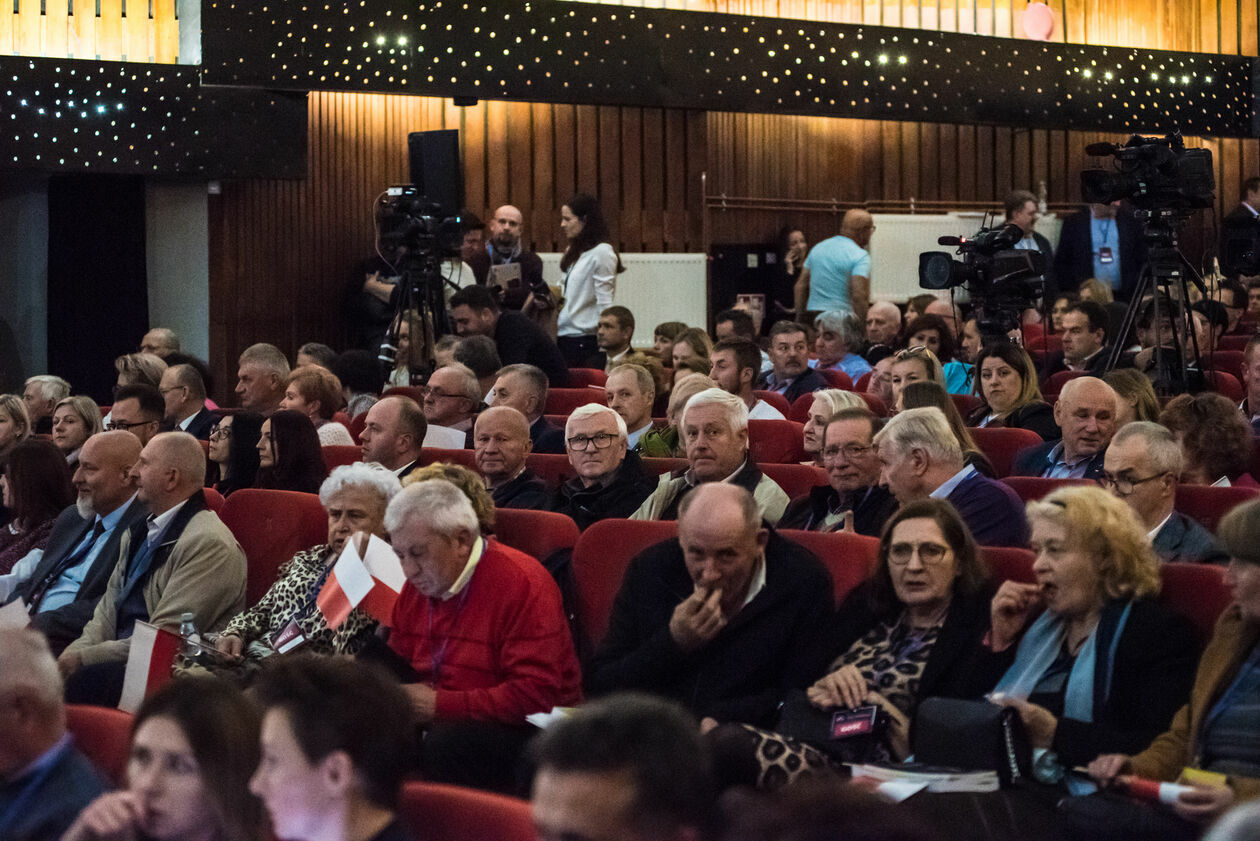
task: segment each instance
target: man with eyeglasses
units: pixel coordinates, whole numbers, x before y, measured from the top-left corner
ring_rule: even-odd
[[[844,409],[832,416],[824,430],[821,464],[828,477],[828,484],[818,486],[791,502],[777,527],[825,532],[850,530],[859,534],[879,536],[887,519],[897,510],[898,501],[889,490],[879,485],[880,463],[873,446],[878,420],[865,406]]]
[[[624,420],[611,408],[597,404],[587,404],[576,409],[570,414],[564,431],[569,461],[577,475],[562,485],[555,494],[551,503],[551,510],[571,516],[581,530],[602,519],[629,517],[652,492],[653,483],[646,477],[640,457],[627,449],[627,432]]]
[[[160,431],[159,427],[165,411],[164,399],[158,390],[147,384],[136,384],[121,387],[117,389],[109,423],[106,428],[111,431],[128,431],[138,438],[142,446],[146,444]]]
[[[1105,468],[1101,481],[1112,494],[1127,503],[1147,531],[1153,547],[1162,561],[1228,564],[1229,558],[1209,531],[1194,520],[1174,509],[1175,493],[1182,466],[1182,455],[1176,436],[1164,426],[1148,421],[1136,421],[1125,425],[1115,436],[1105,454]]]
[[[526,467],[526,458],[532,450],[527,419],[518,410],[505,406],[494,406],[481,413],[477,418],[473,434],[476,465],[484,480],[496,507],[538,510],[544,510],[548,507],[549,495],[542,480]]]
[[[479,383],[474,372],[462,364],[456,363],[439,368],[433,372],[423,390],[423,410],[427,423],[431,426],[439,426],[461,431],[469,431],[472,427],[481,398]]]
[[[189,364],[178,364],[167,368],[160,382],[159,391],[164,401],[164,422],[167,426],[167,431],[183,430],[200,440],[207,440],[216,418],[206,407],[206,391],[203,378],[196,368]]]

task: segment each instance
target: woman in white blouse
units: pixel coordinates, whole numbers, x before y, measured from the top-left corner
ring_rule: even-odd
[[[557,343],[570,367],[581,367],[598,352],[596,329],[601,311],[613,304],[616,274],[624,270],[616,251],[610,242],[611,237],[598,201],[590,194],[578,193],[561,210],[561,228],[569,242],[559,266],[564,273],[562,285],[563,305],[558,316]]]

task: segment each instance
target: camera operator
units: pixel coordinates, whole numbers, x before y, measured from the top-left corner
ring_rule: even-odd
[[[1024,190],[1012,190],[1004,200],[1005,224],[1013,224],[1019,227],[1025,236],[1012,247],[1016,250],[1039,251],[1045,258],[1043,273],[1047,293],[1056,288],[1052,269],[1055,258],[1054,251],[1046,237],[1036,232],[1035,227],[1040,215],[1037,197],[1031,192]]]

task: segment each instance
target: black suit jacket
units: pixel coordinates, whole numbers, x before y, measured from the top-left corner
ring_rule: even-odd
[[[204,406],[191,420],[186,429],[187,432],[199,440],[208,440],[210,432],[216,421],[216,416]]]
[[[1085,280],[1094,276],[1094,248],[1092,242],[1091,213],[1088,207],[1066,218],[1062,226],[1058,248],[1054,260],[1055,277],[1060,289],[1075,289]],[[1116,300],[1129,301],[1137,284],[1146,256],[1146,250],[1139,222],[1131,213],[1120,211],[1115,220],[1119,244],[1119,254],[1115,256],[1120,260],[1121,287],[1115,294]]]
[[[1224,551],[1210,532],[1197,522],[1178,511],[1174,510],[1167,521],[1152,541],[1152,545],[1162,561],[1169,562],[1228,564],[1230,559],[1228,554]]]
[[[1049,467],[1047,456],[1061,441],[1050,441],[1040,445],[1027,448],[1018,452],[1013,460],[1011,474],[1015,476],[1042,476]],[[1089,460],[1084,478],[1092,480],[1102,478],[1105,453],[1104,447]]]
[[[541,416],[530,425],[530,435],[533,453],[554,454],[562,454],[566,452],[564,436],[564,430],[551,423],[544,417]]]
[[[1238,273],[1241,268],[1238,264],[1238,257],[1251,248],[1251,244],[1260,239],[1260,219],[1241,203],[1221,220],[1220,227],[1219,258],[1222,271],[1227,275]]]
[[[501,362],[505,365],[524,363],[535,365],[546,373],[551,387],[566,387],[569,382],[568,366],[555,343],[544,333],[540,327],[520,312],[504,310],[499,313],[493,336]]]
[[[1044,381],[1054,374],[1067,369],[1065,358],[1063,351],[1057,351],[1047,356],[1039,377]],[[1111,346],[1105,346],[1091,358],[1086,370],[1087,375],[1101,378],[1106,371],[1106,364],[1111,351]]]
[[[53,649],[59,652],[80,636],[85,625],[91,619],[100,598],[104,593],[119,556],[119,544],[122,534],[137,523],[143,524],[148,514],[147,506],[137,498],[131,502],[89,569],[74,600],[60,608],[36,614],[31,619],[32,626],[46,635]],[[74,504],[62,511],[55,522],[43,555],[32,576],[15,590],[14,597],[20,596],[28,602],[35,587],[61,563],[83,538],[93,522],[80,516]]]

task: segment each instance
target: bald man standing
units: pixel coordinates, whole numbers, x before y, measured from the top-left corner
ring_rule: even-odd
[[[840,233],[815,245],[805,260],[795,288],[797,321],[810,324],[819,312],[834,310],[845,310],[853,313],[861,320],[865,320],[869,302],[871,269],[868,248],[875,226],[871,213],[860,209],[846,211],[841,227]]]
[[[523,241],[523,215],[519,209],[511,205],[505,205],[496,209],[488,225],[489,237],[484,251],[479,251],[468,261],[479,284],[489,283],[504,287],[503,306],[509,309],[519,309],[527,296],[530,286],[542,283],[542,260],[536,253],[525,249]]]

